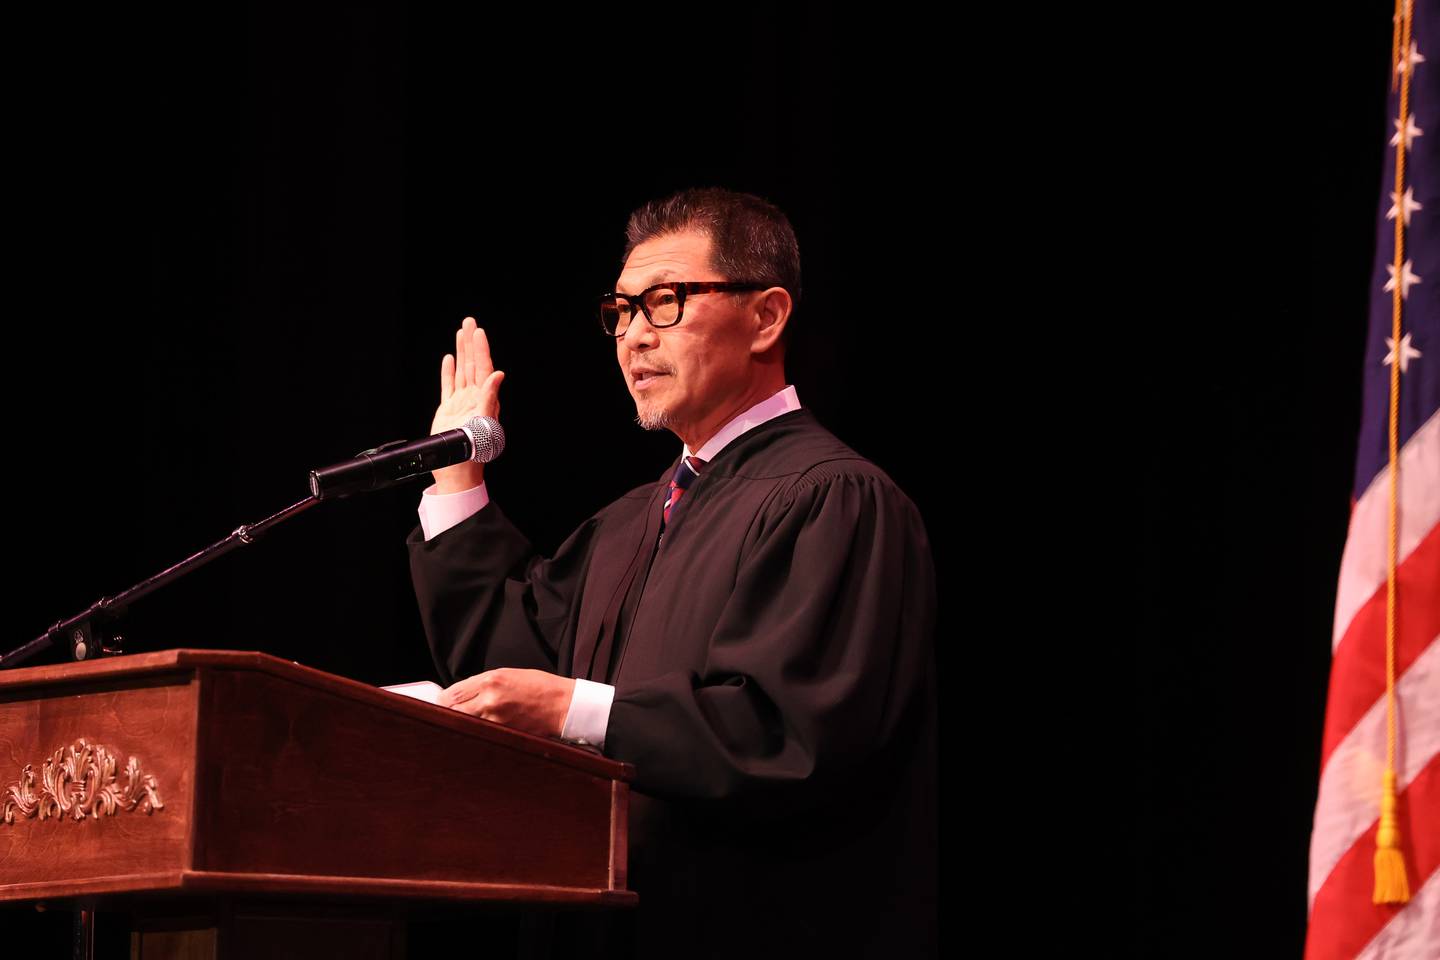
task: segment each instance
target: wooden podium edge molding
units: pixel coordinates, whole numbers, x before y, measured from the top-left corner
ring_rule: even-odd
[[[95,878],[67,883],[60,888],[53,882],[6,885],[17,901],[35,900],[52,901],[117,893],[132,894],[138,881],[145,883],[144,895],[169,894],[192,894],[313,895],[360,899],[373,898],[540,903],[632,907],[638,903],[638,895],[634,891],[591,888],[511,884],[496,884],[375,878],[335,877],[282,874],[247,874],[204,871],[183,871]]]

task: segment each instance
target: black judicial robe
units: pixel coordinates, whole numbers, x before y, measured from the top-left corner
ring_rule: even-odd
[[[435,663],[445,684],[494,667],[527,667],[606,682],[616,687],[603,753],[636,766],[631,805],[631,885],[641,897],[633,932],[638,956],[763,954],[834,949],[842,956],[928,955],[936,951],[936,868],[934,631],[936,588],[926,531],[914,505],[879,468],[850,450],[802,408],[765,422],[729,443],[692,483],[659,537],[662,507],[675,462],[658,480],[636,488],[588,519],[548,558],[539,556],[494,503],[427,542],[418,527],[408,539],[414,587]]]

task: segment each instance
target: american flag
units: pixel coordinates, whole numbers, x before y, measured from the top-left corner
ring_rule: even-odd
[[[1379,215],[1353,509],[1338,584],[1320,781],[1310,851],[1306,959],[1429,960],[1440,958],[1440,649],[1440,343],[1440,0],[1402,1],[1396,9],[1389,118],[1392,122]],[[1377,843],[1402,857],[1407,891],[1384,890],[1387,871],[1377,863]],[[1381,828],[1385,781],[1394,769],[1396,840]],[[1386,659],[1393,640],[1393,699]],[[1390,591],[1392,550],[1394,593]]]

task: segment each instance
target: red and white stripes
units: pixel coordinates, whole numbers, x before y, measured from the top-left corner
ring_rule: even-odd
[[[1373,905],[1373,857],[1386,752],[1385,610],[1388,468],[1377,477],[1353,509],[1337,595],[1332,671],[1322,754],[1322,770],[1312,837],[1309,879],[1310,920],[1306,960],[1365,957],[1375,960],[1436,960],[1440,936],[1440,713],[1440,413],[1436,413],[1412,436],[1400,452],[1396,646],[1396,690],[1399,707],[1399,748],[1396,759],[1401,840],[1412,894],[1408,904]]]

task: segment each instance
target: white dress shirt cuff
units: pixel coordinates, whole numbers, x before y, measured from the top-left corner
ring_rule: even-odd
[[[568,712],[562,728],[561,738],[567,742],[603,748],[608,725],[608,719],[616,688],[610,685],[577,678]]]
[[[476,487],[453,494],[436,494],[434,484],[424,490],[418,509],[419,518],[424,537],[428,541],[448,529],[459,524],[485,507],[490,502],[485,484],[481,483]]]

